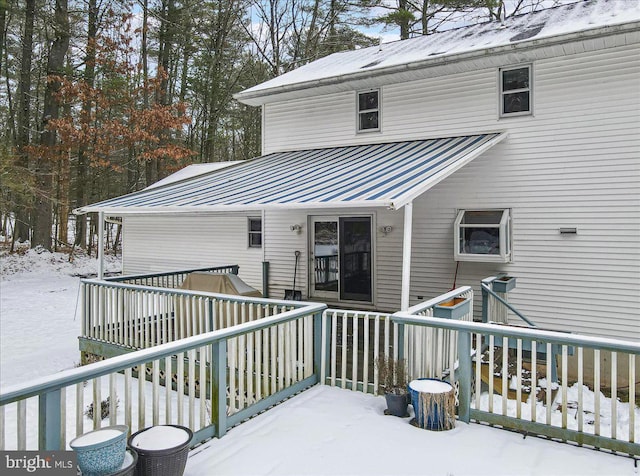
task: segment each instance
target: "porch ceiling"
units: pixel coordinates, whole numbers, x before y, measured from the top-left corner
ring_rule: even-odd
[[[111,199],[77,209],[74,213],[103,212],[110,214],[192,212],[197,211],[243,211],[301,208],[342,208],[380,207],[399,209],[438,183],[505,138],[507,133],[496,132],[476,135],[415,141],[274,153],[195,177]]]

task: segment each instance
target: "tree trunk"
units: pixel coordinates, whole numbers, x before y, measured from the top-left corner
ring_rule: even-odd
[[[30,142],[30,108],[31,86],[31,71],[33,48],[33,35],[35,12],[35,0],[26,0],[23,37],[22,38],[22,50],[18,98],[18,112],[16,144],[18,151],[17,167],[27,175],[29,168],[29,158],[24,149]],[[26,196],[19,193],[16,197],[16,221],[14,231],[16,241],[24,241],[29,239],[30,222],[28,201]]]
[[[400,38],[403,40],[409,38],[409,30],[410,28],[408,20],[404,15],[401,16],[402,20],[400,24]],[[399,0],[398,3],[400,12],[404,13],[408,11],[408,4],[407,0]]]
[[[47,65],[47,75],[48,79],[44,97],[41,141],[41,145],[53,148],[56,142],[56,133],[48,128],[49,120],[58,118],[60,108],[56,95],[60,88],[61,84],[60,78],[63,73],[65,57],[69,47],[69,24],[67,6],[69,0],[56,0],[54,19],[54,29],[56,33],[49,55]],[[34,228],[32,242],[32,247],[41,246],[49,250],[51,249],[52,215],[52,166],[50,158],[40,156],[36,165],[36,176],[38,191],[38,195],[36,199]]]
[[[421,16],[422,34],[427,36],[429,33],[429,23],[430,17],[429,12],[430,0],[423,0]]]
[[[98,15],[97,0],[89,0],[88,9],[87,39],[84,76],[84,82],[88,88],[93,88],[95,81],[95,46],[98,24]],[[86,204],[87,200],[87,166],[88,168],[87,146],[83,142],[78,151],[78,158],[76,170],[76,191],[75,196],[76,206],[80,207]],[[76,225],[74,245],[86,248],[87,222],[86,215],[78,215],[76,218]],[[88,99],[83,102],[81,122],[88,125],[91,121],[92,104]]]
[[[0,0],[0,76],[2,72],[3,59],[4,49],[6,42],[6,20],[7,4],[7,0]]]
[[[149,109],[148,72],[148,52],[147,41],[148,19],[148,0],[144,0],[143,7],[142,41],[141,48],[142,69],[143,75],[143,105],[145,109]]]
[[[57,207],[58,211],[57,215],[58,219],[58,236],[57,241],[61,244],[65,245],[69,242],[68,235],[69,209],[69,193],[70,171],[70,163],[68,157],[64,157],[59,164],[58,177],[58,192]]]

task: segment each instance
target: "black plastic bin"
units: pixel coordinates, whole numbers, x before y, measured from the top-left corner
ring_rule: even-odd
[[[193,434],[189,428],[177,425],[160,425],[143,429],[131,435],[128,440],[128,446],[137,452],[138,456],[135,472],[135,476],[179,476],[183,475]],[[185,434],[185,441],[177,443],[176,438],[179,433],[175,430],[182,430]],[[168,432],[169,438],[159,438],[160,432]],[[161,447],[159,440],[168,442],[168,447]],[[152,445],[145,445],[145,436],[147,441],[154,440]]]

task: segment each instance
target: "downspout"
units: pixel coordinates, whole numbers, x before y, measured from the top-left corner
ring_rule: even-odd
[[[401,311],[405,312],[409,309],[410,295],[410,284],[411,262],[412,236],[412,228],[413,202],[409,202],[404,207],[404,224],[403,243],[402,266],[401,295]]]
[[[97,245],[98,263],[98,279],[102,280],[104,276],[104,212],[98,212],[98,241]]]

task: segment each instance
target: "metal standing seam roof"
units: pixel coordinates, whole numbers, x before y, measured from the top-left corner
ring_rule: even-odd
[[[104,201],[77,209],[74,213],[103,212],[111,214],[254,210],[303,208],[380,207],[399,209],[505,138],[506,132],[491,133],[447,138],[274,153],[206,174]]]

